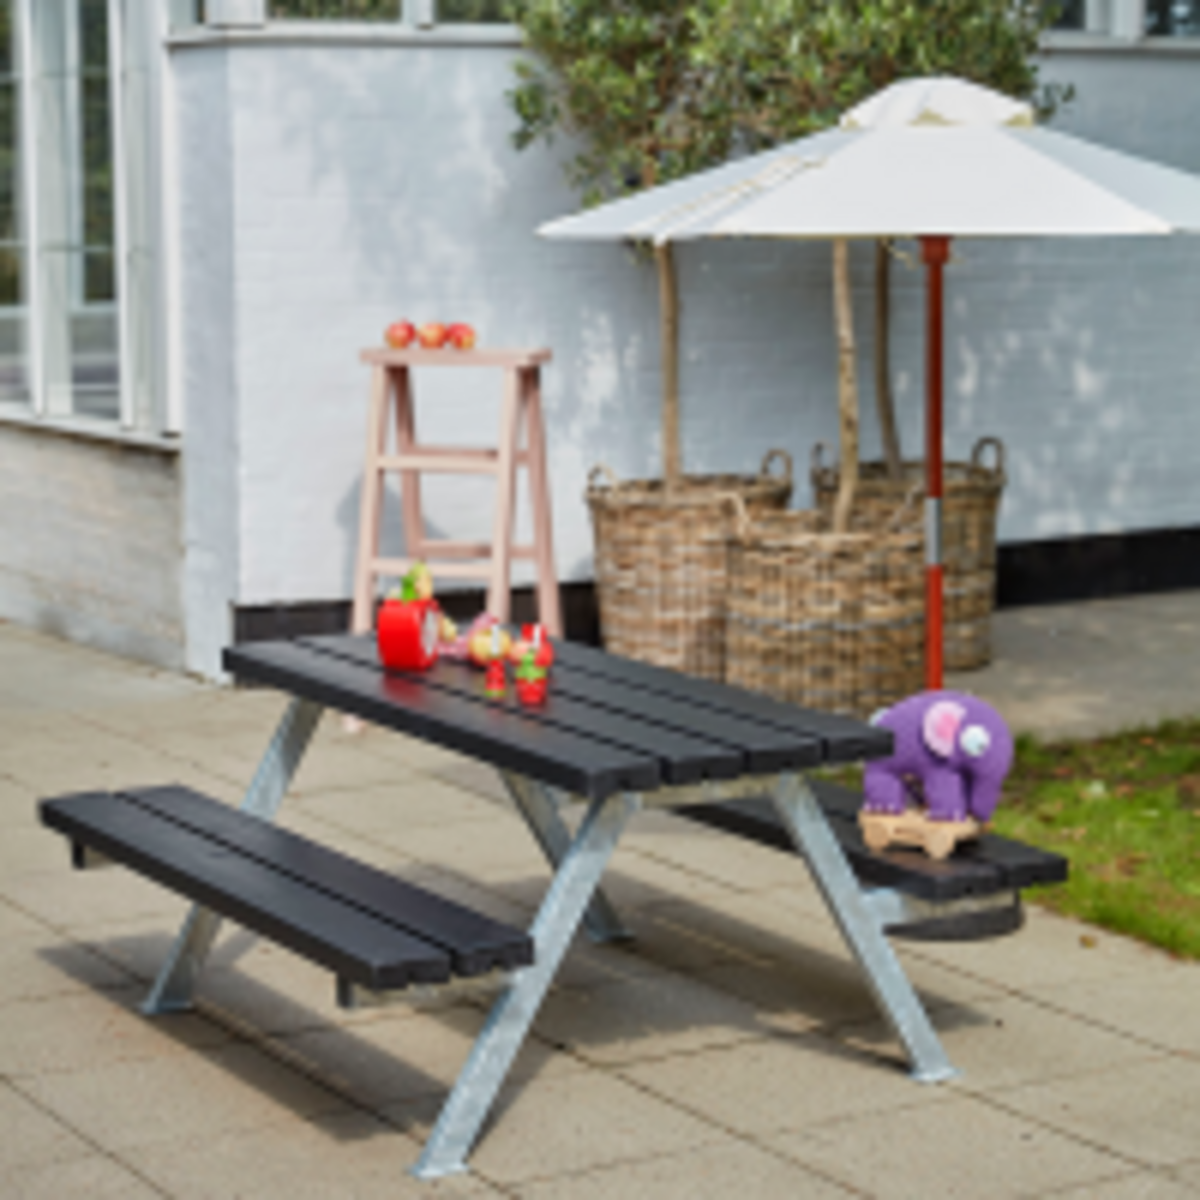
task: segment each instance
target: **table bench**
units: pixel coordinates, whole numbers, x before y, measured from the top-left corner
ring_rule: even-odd
[[[277,688],[292,698],[237,811],[178,786],[94,793],[42,802],[43,820],[70,839],[81,862],[98,853],[126,863],[195,901],[142,1008],[151,1015],[189,1007],[224,914],[327,966],[339,979],[339,998],[351,1004],[360,993],[500,969],[508,976],[413,1169],[428,1179],[465,1169],[469,1153],[578,928],[600,941],[628,935],[600,884],[627,822],[643,807],[660,807],[694,818],[698,800],[712,808],[710,824],[799,851],[918,1080],[937,1083],[956,1074],[885,933],[934,918],[980,920],[979,909],[1017,906],[1024,877],[1013,873],[985,894],[978,870],[956,860],[927,869],[888,854],[866,856],[847,834],[848,801],[808,782],[807,772],[887,755],[893,746],[890,732],[853,719],[803,710],[760,696],[557,640],[548,699],[537,709],[484,693],[483,673],[463,663],[443,660],[422,674],[384,670],[370,636],[340,635],[236,646],[225,651],[225,667],[240,680]],[[271,825],[326,708],[457,751],[495,768],[553,871],[550,883],[529,931],[514,930]],[[585,808],[572,829],[561,813],[571,803]]]
[[[69,838],[76,866],[88,866],[93,853],[122,865],[330,970],[336,975],[339,999],[348,1004],[354,984],[377,993],[526,966],[533,962],[533,944],[528,935],[318,844],[180,785],[112,793],[87,793],[45,800],[40,805],[42,822]]]

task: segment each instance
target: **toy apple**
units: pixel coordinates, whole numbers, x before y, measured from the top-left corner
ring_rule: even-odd
[[[477,665],[486,666],[495,659],[502,659],[507,656],[511,646],[511,636],[497,624],[481,629],[470,637],[468,644],[468,657]]]
[[[547,690],[547,669],[537,665],[535,651],[529,650],[515,672],[517,697],[522,703],[528,705],[539,705],[545,702]]]
[[[399,349],[408,347],[413,341],[416,336],[416,329],[410,321],[402,320],[389,325],[385,331],[384,337],[387,344],[393,348]]]
[[[444,346],[447,338],[447,330],[445,325],[437,322],[433,322],[420,325],[416,332],[417,338],[422,347],[428,349],[436,349]]]
[[[428,570],[422,564],[418,564],[403,578],[398,595],[389,596],[380,608],[376,622],[377,645],[381,661],[388,667],[405,670],[427,670],[437,660],[441,617],[437,603],[433,596]]]
[[[519,665],[528,653],[533,652],[535,664],[538,668],[548,669],[554,661],[553,649],[540,624],[526,624],[521,626],[521,636],[514,643],[509,653],[510,661]]]
[[[450,345],[459,350],[467,350],[474,347],[476,340],[476,335],[474,330],[470,325],[462,323],[456,323],[449,326],[447,332],[447,339]]]

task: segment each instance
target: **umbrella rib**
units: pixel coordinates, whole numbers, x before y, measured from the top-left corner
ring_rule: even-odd
[[[732,184],[714,190],[637,223],[631,229],[632,236],[653,234],[655,244],[661,244],[706,219],[714,217],[743,200],[778,185],[802,170],[822,165],[824,159],[802,158],[787,154],[778,156],[756,174]]]

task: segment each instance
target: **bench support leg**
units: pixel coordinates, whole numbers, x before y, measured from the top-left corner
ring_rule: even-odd
[[[569,830],[560,817],[549,788],[514,772],[500,771],[500,776],[513,800],[553,869],[558,869],[570,845],[571,837]],[[597,888],[583,918],[589,935],[595,943],[631,939],[633,935],[625,928],[601,889]]]
[[[495,1002],[412,1173],[427,1180],[468,1169],[465,1161],[591,900],[625,826],[642,801],[636,795],[622,794],[590,805],[544,899],[530,931],[535,945],[535,964],[516,973],[512,982]]]
[[[243,799],[241,811],[269,822],[273,821],[323,712],[322,705],[295,698],[287,709]],[[219,929],[221,918],[210,910],[193,904],[157,978],[141,1008],[145,1015],[155,1015],[191,1008],[195,986]]]
[[[956,1075],[917,995],[882,930],[880,919],[870,906],[827,823],[816,798],[802,778],[791,773],[781,777],[773,792],[774,803],[799,852],[803,855],[844,938],[858,962],[882,1012],[907,1052],[914,1078],[922,1082],[941,1082]]]

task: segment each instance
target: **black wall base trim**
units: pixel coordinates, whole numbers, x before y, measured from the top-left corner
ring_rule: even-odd
[[[1001,545],[997,554],[997,608],[1070,602],[1194,588],[1200,590],[1200,527],[1194,527]],[[236,607],[233,633],[236,643],[341,632],[349,627],[351,602],[337,601]],[[599,615],[592,583],[565,583],[561,588],[566,637],[590,645],[599,645]],[[485,593],[481,589],[447,594],[439,598],[445,612],[454,620],[469,619],[483,610]],[[532,588],[518,588],[513,591],[513,621],[522,622],[534,620],[536,606]]]
[[[1195,588],[1200,590],[1200,526],[1002,545],[998,549],[997,576],[997,606],[1001,608],[1098,599]]]

